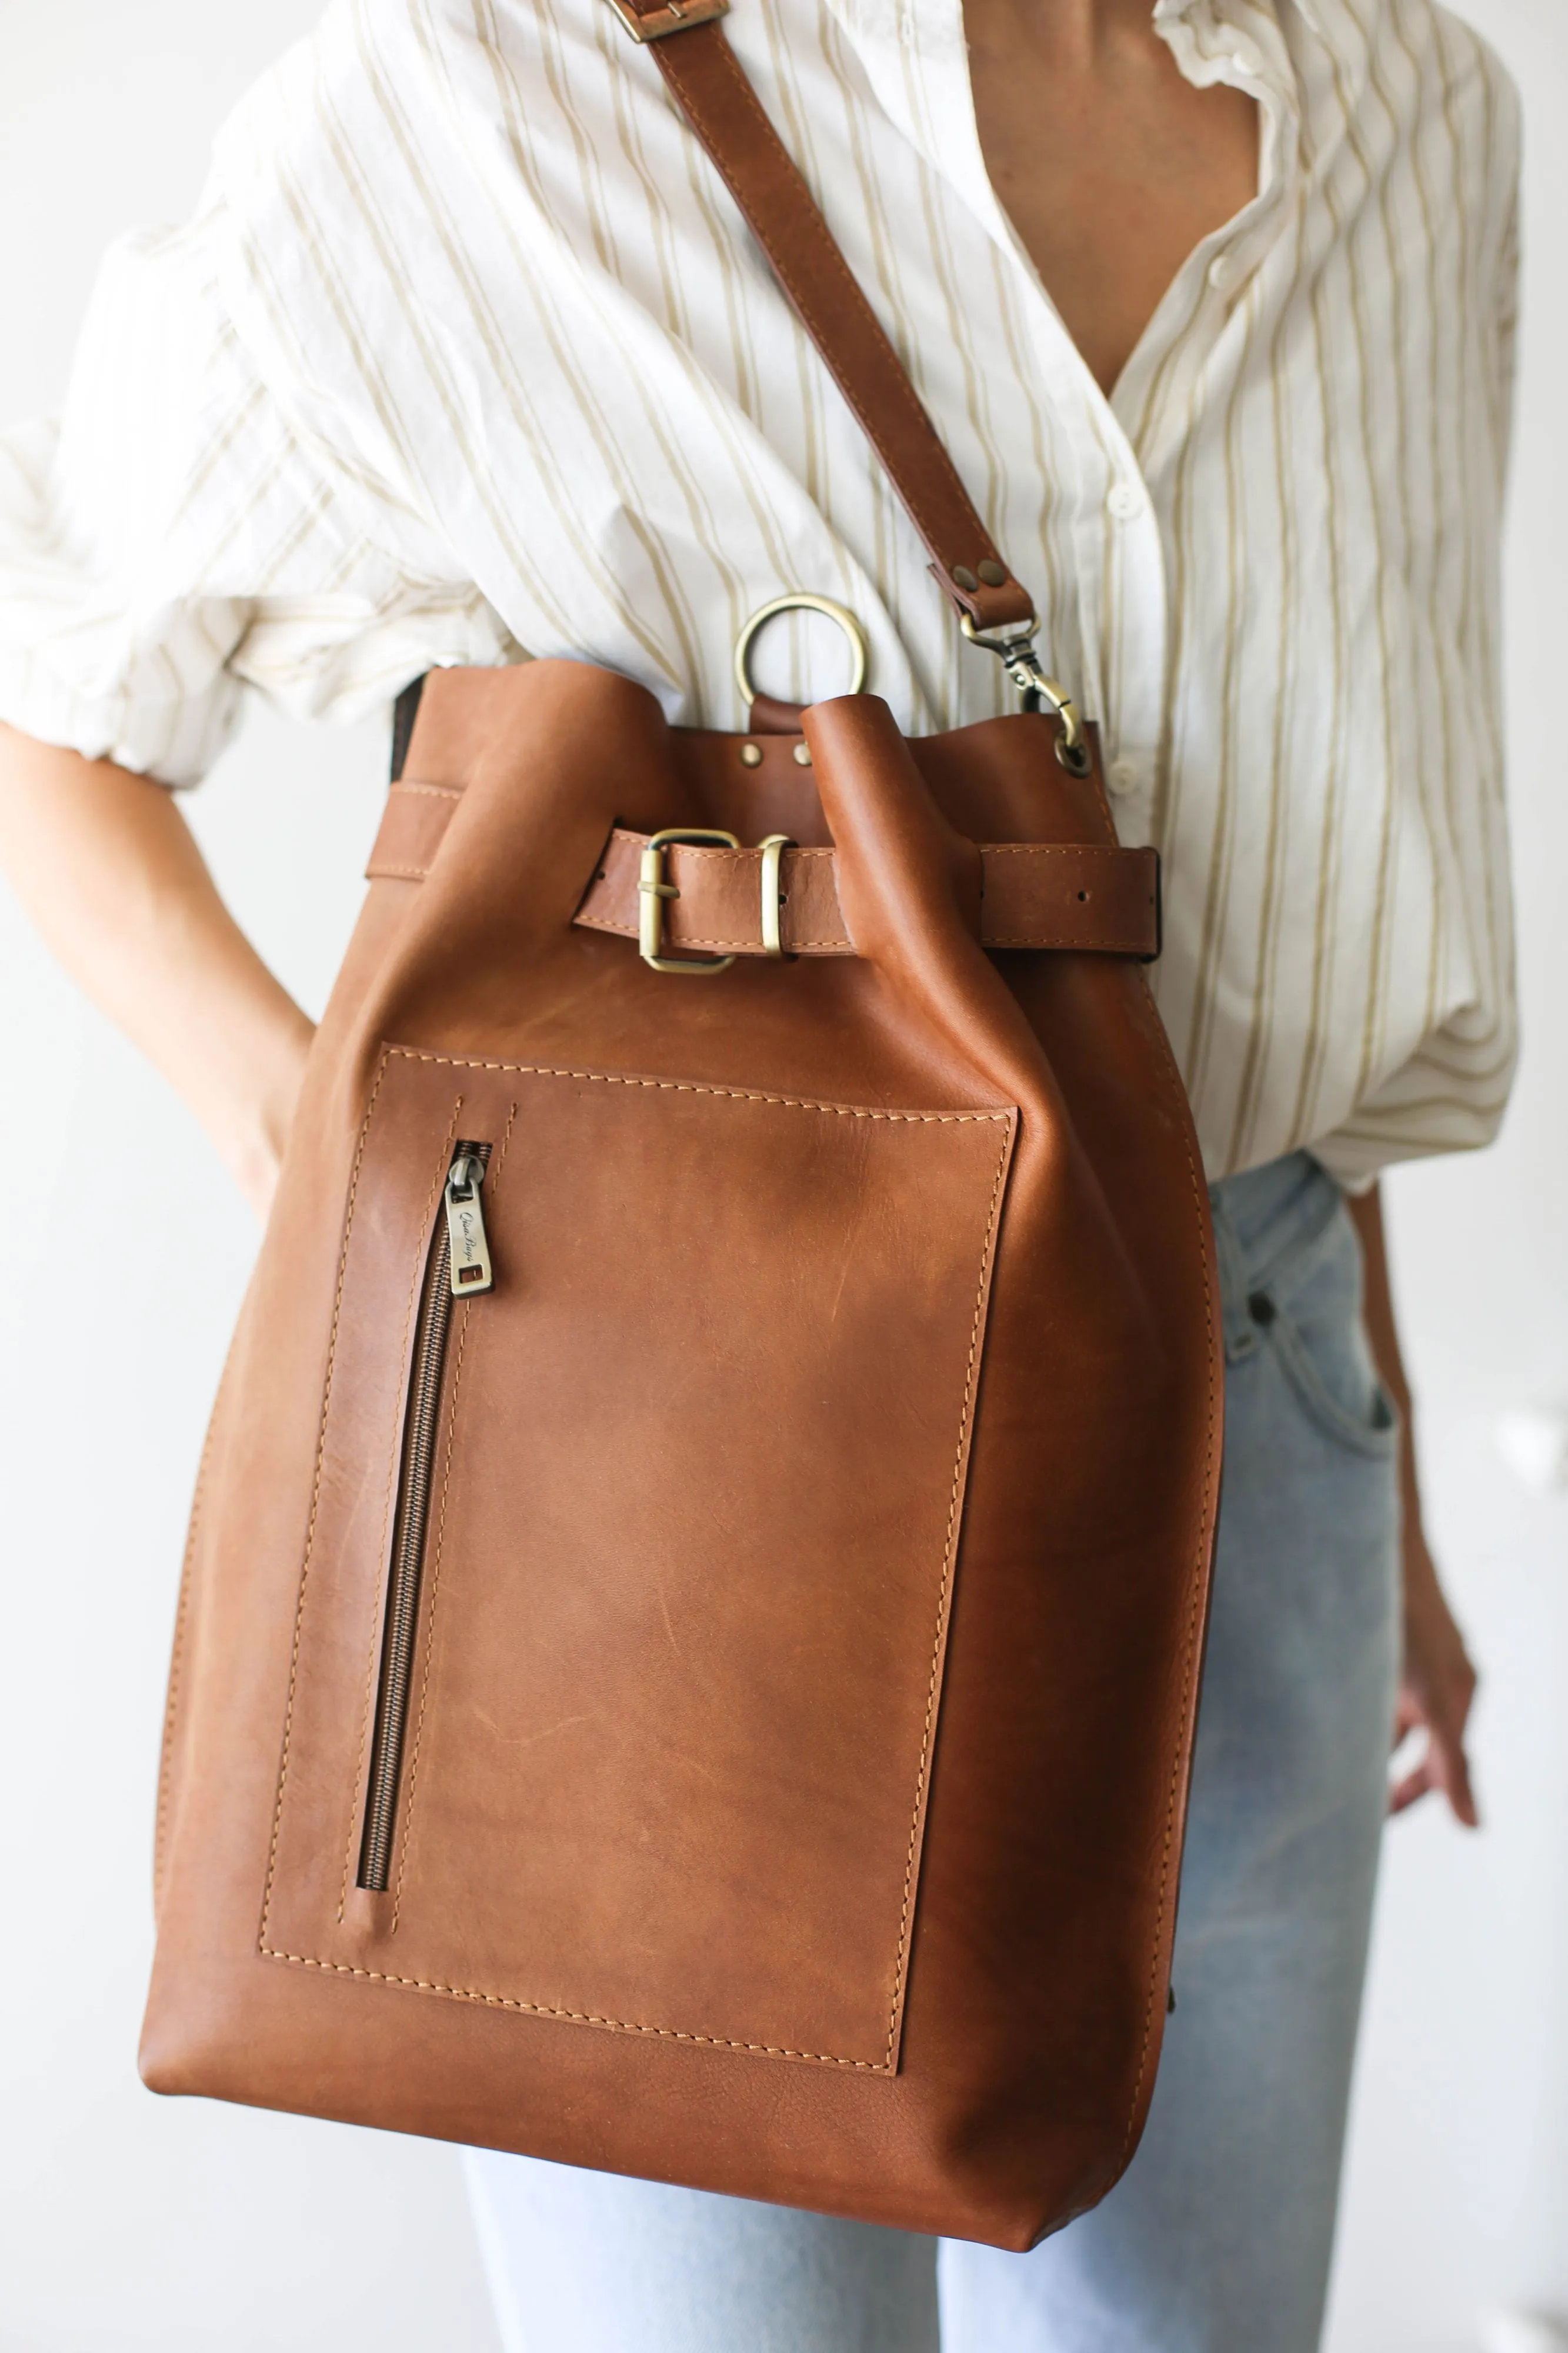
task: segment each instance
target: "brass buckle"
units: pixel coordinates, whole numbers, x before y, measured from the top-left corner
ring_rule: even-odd
[[[738,850],[742,846],[736,835],[717,828],[665,828],[648,836],[641,854],[639,880],[639,952],[644,962],[656,972],[693,976],[710,976],[728,970],[735,960],[733,954],[710,959],[672,958],[662,955],[665,901],[679,897],[679,889],[666,879],[664,853],[668,845],[716,845]]]
[[[786,956],[781,936],[781,862],[784,849],[796,847],[792,838],[775,832],[763,838],[757,846],[761,851],[761,932],[763,954],[768,959],[778,960]]]
[[[665,0],[667,4],[642,16],[622,0],[611,0],[611,5],[624,27],[638,44],[653,41],[715,19],[728,13],[729,0]]]

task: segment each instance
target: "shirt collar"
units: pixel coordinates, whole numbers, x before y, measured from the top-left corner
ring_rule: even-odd
[[[1252,14],[1263,10],[1277,16],[1281,6],[1289,5],[1314,34],[1321,37],[1322,26],[1316,0],[1254,0]],[[1210,0],[1153,0],[1153,17],[1156,24],[1190,14],[1194,9],[1210,5]],[[1222,4],[1217,7],[1210,6],[1210,14],[1227,15]],[[1234,18],[1235,9],[1229,12]]]

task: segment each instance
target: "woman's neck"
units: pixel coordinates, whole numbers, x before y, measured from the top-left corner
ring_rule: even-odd
[[[1151,0],[963,0],[977,125],[990,180],[1081,353],[1109,394],[1170,282],[1195,245],[1237,213],[1257,191],[1258,107],[1245,92],[1219,83],[1201,90],[1186,81],[1153,22]]]

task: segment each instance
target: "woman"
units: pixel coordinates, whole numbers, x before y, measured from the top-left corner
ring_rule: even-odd
[[[491,2156],[471,2170],[502,2326],[519,2348],[910,2348],[1064,2353],[1135,2347],[1304,2353],[1320,2330],[1392,1724],[1427,1736],[1394,1805],[1436,1789],[1473,1822],[1463,1731],[1474,1681],[1424,1543],[1374,1178],[1393,1159],[1487,1141],[1502,1109],[1514,1039],[1495,677],[1497,535],[1509,394],[1517,134],[1511,90],[1481,43],[1426,0],[1002,0],[743,4],[732,39],[993,527],[1037,590],[1052,663],[1100,723],[1121,837],[1163,850],[1167,944],[1154,983],[1194,1104],[1213,1189],[1228,1355],[1226,1494],[1166,2053],[1142,2149],[1106,2204],[1026,2258],[900,2234]],[[722,190],[605,0],[344,5],[239,110],[193,227],[119,248],[98,290],[62,428],[15,438],[0,522],[0,856],[67,965],[169,1073],[263,1212],[284,1146],[310,1029],[225,914],[166,786],[194,783],[221,745],[246,682],[298,709],[349,715],[433,665],[576,654],[638,677],[682,720],[730,724],[729,648],[749,611],[803,584],[850,604],[871,638],[875,685],[913,732],[999,709],[995,667],[952,645],[901,514]],[[805,700],[837,682],[807,659],[790,689]]]

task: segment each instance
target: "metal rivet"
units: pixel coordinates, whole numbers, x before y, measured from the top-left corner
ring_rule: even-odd
[[[979,581],[975,573],[967,567],[961,565],[953,566],[952,576],[955,585],[963,591],[972,593],[979,586]]]
[[[740,754],[742,765],[752,768],[759,766],[763,763],[763,754],[761,746],[754,743],[747,742],[742,745]]]
[[[793,748],[793,757],[795,763],[804,767],[812,765],[812,755],[809,748],[805,742],[796,742]]]
[[[999,587],[1005,585],[1008,576],[1005,567],[994,559],[987,558],[978,565],[978,578],[980,583],[991,587]]]

